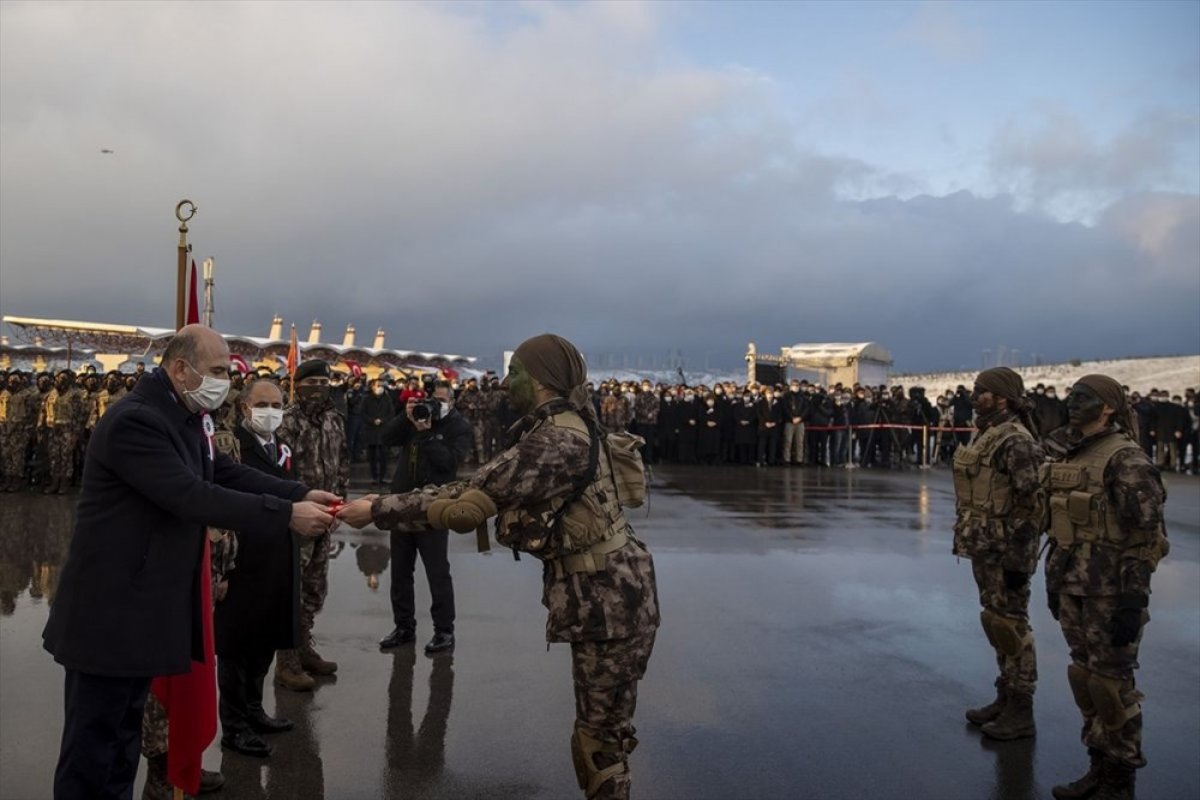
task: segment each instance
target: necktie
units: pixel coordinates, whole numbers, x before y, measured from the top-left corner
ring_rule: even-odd
[[[272,464],[278,464],[278,459],[276,443],[273,440],[265,444],[265,448],[269,458],[270,458]]]

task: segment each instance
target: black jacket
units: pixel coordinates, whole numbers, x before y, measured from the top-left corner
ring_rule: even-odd
[[[294,533],[290,536],[260,535],[252,532],[238,532],[238,549],[235,567],[227,576],[228,590],[225,599],[217,603],[214,612],[216,653],[222,656],[235,656],[253,651],[293,649],[300,643],[300,579],[299,536]],[[239,441],[242,463],[273,477],[288,480],[292,477],[289,465],[280,465],[277,458],[272,459],[253,433],[241,425],[234,431]]]
[[[395,494],[432,484],[441,485],[456,480],[458,466],[472,449],[474,440],[473,430],[457,410],[452,408],[447,416],[433,421],[430,431],[417,432],[406,415],[395,417],[383,431],[382,444],[403,446],[403,451],[389,489]]]
[[[214,448],[214,462],[199,418],[177,402],[165,373],[157,368],[102,417],[89,440],[73,537],[43,635],[44,646],[64,667],[91,674],[119,677],[145,677],[188,672],[193,659],[203,660],[201,613],[210,613],[200,605],[201,558],[206,525],[290,539],[291,502],[301,499],[308,490],[303,484],[283,481],[237,463]]]

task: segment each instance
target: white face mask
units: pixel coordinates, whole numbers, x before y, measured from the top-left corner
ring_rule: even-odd
[[[447,401],[439,401],[440,412],[439,415],[439,419],[445,419],[449,415],[451,408],[451,404]]]
[[[195,389],[182,391],[185,402],[194,413],[202,410],[213,411],[220,407],[228,395],[230,387],[230,380],[218,378],[210,375],[201,375],[192,365],[188,364],[188,368],[201,377],[201,385]]]
[[[283,417],[283,410],[271,407],[252,408],[248,423],[251,430],[263,437],[271,437],[281,424]]]

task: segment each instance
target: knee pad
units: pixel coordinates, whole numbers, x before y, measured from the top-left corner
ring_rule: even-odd
[[[988,609],[984,609],[981,613],[981,623],[990,644],[999,652],[1008,657],[1013,657],[1019,654],[1025,641],[1017,629],[1017,621],[997,614]]]
[[[1092,673],[1084,667],[1076,663],[1071,663],[1067,669],[1067,675],[1070,688],[1076,704],[1086,718],[1092,718],[1096,713],[1096,709],[1091,697],[1088,684]]]
[[[1125,725],[1127,721],[1141,713],[1140,703],[1135,699],[1127,706],[1121,694],[1132,690],[1132,682],[1092,673],[1088,680],[1088,690],[1098,718],[1107,730],[1116,731]]]
[[[602,742],[576,727],[571,738],[571,748],[572,758],[579,786],[589,800],[597,794],[605,782],[616,776],[627,772],[626,755],[636,744],[636,740],[632,740],[632,746],[623,746],[619,743]],[[598,751],[617,755],[619,759],[616,763],[602,769],[596,766],[594,756]]]

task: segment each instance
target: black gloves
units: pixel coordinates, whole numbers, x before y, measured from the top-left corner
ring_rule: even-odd
[[[1055,592],[1048,592],[1047,601],[1048,599],[1048,607],[1053,618],[1057,621],[1060,619],[1060,611],[1061,595]]]
[[[1011,591],[1015,591],[1020,589],[1025,586],[1028,581],[1030,576],[1027,574],[1019,571],[1003,570],[1003,577],[1006,588]]]
[[[1143,610],[1148,606],[1148,598],[1144,595],[1129,593],[1117,596],[1118,607],[1110,622],[1111,644],[1115,647],[1125,647],[1133,643],[1137,638],[1142,625]]]

